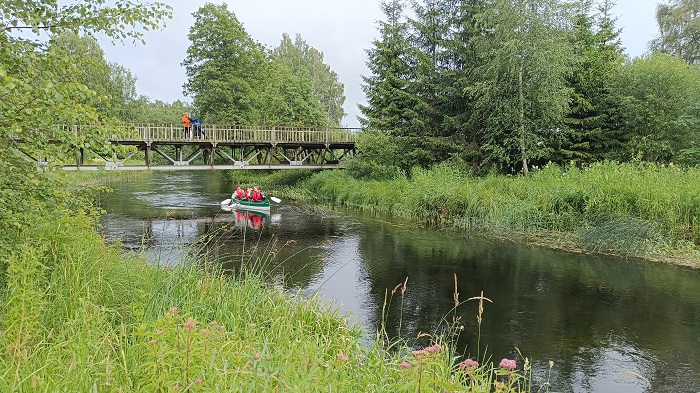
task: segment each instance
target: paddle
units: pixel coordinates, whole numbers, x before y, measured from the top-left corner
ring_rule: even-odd
[[[224,205],[229,205],[231,203],[231,199],[227,199],[220,202],[222,203],[219,204]]]
[[[281,203],[281,199],[278,198],[273,196],[270,196],[269,199],[278,204]]]

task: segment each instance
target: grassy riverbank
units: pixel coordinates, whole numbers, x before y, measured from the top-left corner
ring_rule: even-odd
[[[350,325],[322,300],[295,298],[267,284],[257,272],[245,271],[236,277],[220,272],[203,256],[172,269],[147,265],[138,255],[124,257],[120,249],[106,245],[94,229],[93,219],[85,215],[55,212],[50,216],[26,216],[28,230],[14,235],[15,249],[3,254],[1,279],[2,353],[0,357],[0,385],[7,391],[135,392],[300,391],[458,391],[470,386],[495,386],[498,391],[531,391],[530,382],[511,368],[515,363],[475,365],[472,361],[465,363],[453,350],[448,337],[433,337],[434,345],[414,353],[398,344],[387,344],[379,337],[371,349],[359,345],[360,331]],[[250,266],[260,265],[267,256],[248,255]]]
[[[601,163],[583,169],[549,166],[526,177],[494,175],[476,179],[463,172],[448,166],[441,166],[431,170],[416,170],[410,178],[404,177],[379,181],[354,179],[349,171],[329,171],[315,174],[289,187],[280,187],[282,174],[273,174],[270,184],[282,194],[298,199],[385,213],[430,224],[579,252],[594,252],[658,260],[700,268],[700,170],[656,165]],[[259,182],[268,183],[263,177]]]

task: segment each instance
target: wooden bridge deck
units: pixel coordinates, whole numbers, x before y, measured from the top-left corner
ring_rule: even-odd
[[[202,135],[198,136],[191,130],[187,136],[183,126],[179,124],[161,125],[142,124],[122,126],[120,135],[110,140],[114,143],[125,144],[148,142],[167,142],[172,143],[179,142],[186,143],[195,142],[226,143],[269,144],[274,146],[281,144],[313,144],[317,145],[336,144],[350,144],[354,145],[356,136],[360,129],[356,128],[322,128],[300,127],[277,127],[206,124],[202,126]],[[81,127],[76,127],[75,132],[80,132]]]
[[[343,167],[341,160],[354,154],[356,137],[360,129],[348,128],[274,127],[203,124],[201,133],[193,129],[187,132],[181,124],[158,125],[146,124],[121,126],[120,132],[108,141],[114,145],[132,146],[145,153],[143,165],[126,165],[126,161],[135,154],[122,159],[100,157],[105,164],[106,169],[136,170],[143,169],[159,170],[164,169],[296,169],[309,168],[322,169]],[[80,149],[75,166],[63,166],[67,170],[94,170],[95,166],[84,165],[84,151]],[[152,151],[167,159],[168,165],[152,165]],[[70,131],[79,135],[84,131],[83,127],[71,127]],[[183,156],[183,147],[192,151]]]

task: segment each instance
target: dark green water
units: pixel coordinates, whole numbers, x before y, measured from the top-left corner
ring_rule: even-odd
[[[390,336],[400,336],[419,345],[426,342],[414,339],[421,333],[437,333],[456,317],[464,327],[458,341],[461,353],[477,356],[477,301],[468,301],[454,310],[454,281],[456,276],[460,301],[483,294],[494,303],[485,303],[479,348],[498,363],[503,357],[519,359],[516,348],[532,360],[539,382],[546,380],[550,360],[555,361],[551,374],[552,392],[700,392],[700,271],[645,262],[574,254],[495,241],[469,238],[467,234],[415,227],[412,223],[351,212],[335,211],[285,201],[271,209],[270,214],[258,218],[221,210],[218,202],[229,197],[233,186],[214,171],[187,172],[177,171],[143,174],[113,187],[115,192],[102,196],[102,206],[110,213],[103,217],[103,231],[108,238],[120,238],[126,248],[144,250],[153,263],[178,264],[186,248],[203,237],[210,237],[209,245],[196,247],[196,252],[209,254],[225,266],[235,268],[242,262],[255,263],[241,252],[257,247],[259,255],[275,254],[263,263],[272,280],[293,292],[322,293],[367,330],[370,338],[380,326],[385,293],[408,279],[404,300],[396,291],[386,318],[386,330]]]

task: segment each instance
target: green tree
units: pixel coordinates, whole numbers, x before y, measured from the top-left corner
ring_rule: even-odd
[[[382,155],[381,150],[386,149],[385,159],[376,161],[382,165],[389,165],[407,173],[415,166],[427,167],[448,157],[455,146],[426,132],[437,124],[427,115],[433,110],[419,95],[420,85],[417,81],[418,75],[418,51],[409,40],[409,24],[404,15],[404,3],[398,0],[380,3],[387,20],[379,23],[380,38],[373,42],[373,48],[368,50],[368,66],[373,75],[363,77],[363,88],[368,102],[367,106],[360,105],[360,109],[365,117],[359,120],[366,127],[387,135],[392,143],[375,146],[364,156],[371,160]],[[389,167],[388,173],[395,172]],[[369,141],[378,139],[373,137]]]
[[[483,0],[469,0],[465,1],[457,1],[450,13],[449,21],[451,33],[443,44],[449,53],[442,79],[444,86],[439,89],[444,92],[439,97],[441,101],[440,107],[443,115],[442,134],[456,137],[456,140],[462,140],[464,144],[463,148],[462,159],[471,163],[472,174],[479,173],[482,158],[480,153],[481,145],[481,123],[475,113],[475,105],[469,91],[478,81],[477,74],[480,59],[474,45],[476,39],[485,34],[477,17],[486,11],[487,2]]]
[[[169,103],[159,100],[152,101],[147,97],[142,95],[130,103],[128,121],[136,123],[168,124],[175,123],[179,123],[184,112],[192,112],[193,108],[189,104],[179,100]]]
[[[272,57],[273,61],[288,68],[294,77],[309,80],[313,95],[323,109],[326,124],[330,126],[339,126],[346,114],[342,106],[346,98],[344,94],[344,85],[339,81],[338,76],[324,61],[323,53],[308,45],[298,34],[293,42],[285,32],[279,45],[273,50]]]
[[[373,75],[363,77],[363,89],[367,98],[367,105],[358,106],[364,117],[359,120],[364,127],[377,130],[393,136],[423,135],[426,124],[422,115],[427,109],[426,104],[415,95],[415,51],[408,39],[408,24],[404,16],[405,3],[400,0],[381,2],[381,8],[386,20],[378,22],[380,38],[373,41],[373,47],[367,50],[367,66]]]
[[[698,108],[700,104],[700,73],[697,66],[690,66],[677,57],[664,54],[653,55],[636,59],[625,66],[616,81],[616,88],[622,99],[622,114],[621,125],[625,132],[627,145],[620,158],[627,160],[640,160],[660,162],[667,162],[671,160],[684,149],[692,148],[700,139],[698,124]]]
[[[563,117],[568,110],[570,90],[566,85],[566,76],[570,69],[571,49],[565,34],[569,19],[561,2],[554,0],[537,1],[531,0],[497,0],[479,18],[488,33],[474,40],[480,54],[479,81],[471,90],[475,97],[477,108],[476,118],[483,119],[484,129],[482,151],[487,161],[503,170],[519,168],[524,174],[528,173],[530,160],[541,158],[546,159],[552,148],[547,142],[555,137],[561,130]]]
[[[27,162],[22,151],[49,159],[63,159],[74,146],[82,147],[89,143],[99,144],[117,130],[109,124],[97,124],[100,119],[97,111],[89,105],[96,93],[74,78],[65,76],[78,73],[74,59],[58,56],[48,49],[48,43],[38,39],[40,33],[51,38],[65,32],[101,33],[116,41],[126,39],[141,40],[142,32],[133,28],[148,29],[157,28],[163,19],[170,16],[170,7],[160,3],[144,5],[121,0],[112,1],[108,7],[103,1],[84,1],[62,6],[55,1],[32,0],[6,0],[0,4],[0,114],[0,180],[0,226],[7,229],[0,237],[0,249],[14,230],[25,228],[32,213],[42,212],[49,205],[52,209],[70,208],[72,199],[63,185],[53,182],[36,169],[33,163]],[[69,128],[56,128],[57,124],[71,125],[84,124],[96,124],[87,133],[74,134]],[[32,34],[18,34],[19,30],[36,33],[33,39]]]
[[[671,0],[664,4],[657,5],[656,18],[660,33],[659,37],[650,42],[650,46],[653,50],[678,56],[689,64],[700,64],[700,1],[696,0]]]
[[[263,46],[251,38],[233,12],[229,11],[225,4],[219,5],[208,3],[193,13],[195,21],[188,35],[191,43],[187,51],[187,55],[183,63],[186,69],[187,81],[184,87],[185,94],[193,97],[193,104],[198,109],[200,119],[210,122],[253,124],[260,123],[263,116],[264,106],[263,93],[268,83],[269,71],[268,62]]]
[[[561,163],[571,160],[582,162],[590,162],[599,160],[610,150],[618,148],[608,112],[614,108],[617,98],[611,95],[615,75],[619,73],[624,57],[618,31],[615,27],[615,19],[610,16],[612,3],[606,0],[598,9],[598,14],[592,14],[592,0],[580,0],[573,21],[573,30],[571,38],[574,60],[573,68],[567,79],[572,91],[570,111],[565,120],[568,127],[560,136],[559,140],[552,141],[556,147],[552,160]]]
[[[328,125],[326,114],[322,105],[313,93],[312,83],[306,73],[295,74],[293,70],[286,65],[274,60],[273,62],[266,67],[268,74],[266,78],[267,84],[264,89],[264,108],[261,112],[261,123],[268,125],[293,126],[323,126]]]
[[[415,70],[414,89],[417,95],[424,103],[424,109],[421,114],[424,119],[425,128],[421,134],[427,136],[447,136],[444,127],[445,106],[451,105],[446,93],[448,84],[446,72],[451,68],[452,52],[448,46],[452,33],[451,18],[455,14],[457,5],[454,1],[446,0],[423,0],[413,2],[413,11],[415,18],[411,20],[412,33],[410,37],[411,43],[415,50],[416,61],[414,66]]]

